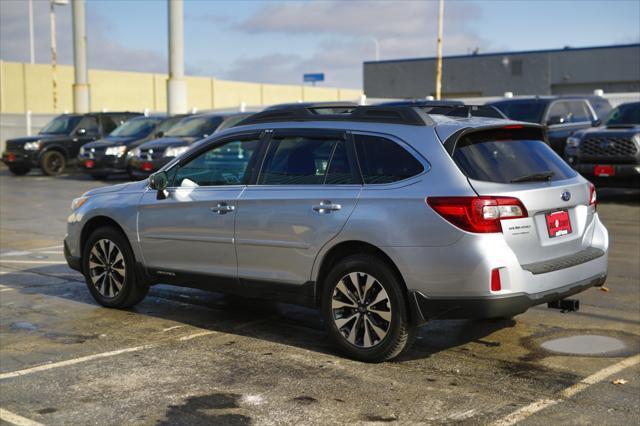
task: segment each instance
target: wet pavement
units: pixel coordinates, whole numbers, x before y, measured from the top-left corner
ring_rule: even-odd
[[[256,300],[246,300],[171,286],[155,286],[143,303],[129,310],[111,310],[97,306],[87,291],[82,276],[65,266],[61,245],[71,199],[90,188],[107,184],[74,174],[55,179],[34,174],[16,179],[0,168],[0,424],[26,420],[46,424],[283,424],[388,423],[539,424],[561,423],[638,424],[640,419],[640,195],[632,191],[600,191],[598,211],[610,232],[612,243],[607,291],[592,289],[580,295],[581,311],[569,314],[539,306],[509,321],[435,321],[422,328],[413,350],[394,362],[370,365],[338,357],[328,342],[319,316],[314,310]],[[625,384],[611,383],[622,378]]]

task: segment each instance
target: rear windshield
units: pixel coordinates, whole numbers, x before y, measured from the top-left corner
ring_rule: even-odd
[[[462,137],[457,143],[452,157],[461,170],[471,179],[490,182],[503,183],[519,183],[539,181],[553,181],[567,179],[577,175],[544,141],[540,140],[540,133],[537,129],[529,130],[513,131],[500,129],[475,133]]]

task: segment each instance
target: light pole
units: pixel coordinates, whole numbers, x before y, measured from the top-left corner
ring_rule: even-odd
[[[33,64],[35,63],[35,59],[34,38],[34,33],[33,10],[33,0],[28,0],[28,9],[29,27],[29,31],[30,53],[30,63]]]
[[[183,0],[168,0],[169,36],[168,44],[169,58],[169,78],[167,84],[168,112],[171,115],[187,113],[187,101],[186,82],[184,78],[184,20]]]
[[[375,48],[375,60],[378,61],[380,60],[380,54],[379,41],[376,37],[372,36],[371,39],[373,40]]]
[[[73,0],[72,7],[73,21],[72,19],[73,29],[74,65],[74,83],[73,87],[74,103],[74,112],[79,113],[88,113],[90,109],[90,91],[88,79],[87,62],[87,43],[85,19],[86,19],[85,8],[85,0]]]
[[[50,0],[50,12],[51,46],[52,81],[53,109],[56,113],[58,100],[57,97],[57,57],[56,34],[56,26],[55,9],[55,5],[60,5],[60,6],[68,4],[68,0]]]
[[[436,100],[441,100],[441,92],[442,70],[442,49],[443,27],[444,0],[439,0],[438,17],[438,27],[437,50],[436,74],[435,95]]]

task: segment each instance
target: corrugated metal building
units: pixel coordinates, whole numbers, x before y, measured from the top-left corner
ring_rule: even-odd
[[[449,56],[443,58],[443,71],[442,92],[444,98],[492,96],[500,96],[507,92],[512,92],[517,95],[586,94],[600,88],[608,93],[615,92],[640,92],[640,43],[609,46],[516,52],[510,52]],[[421,98],[435,94],[436,57],[364,62],[364,92],[369,98]]]

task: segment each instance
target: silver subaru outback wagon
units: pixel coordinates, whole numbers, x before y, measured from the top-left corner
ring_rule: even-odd
[[[99,304],[120,309],[141,302],[151,285],[163,283],[199,288],[320,308],[330,337],[344,354],[359,360],[377,362],[394,358],[411,345],[419,325],[440,318],[504,318],[522,313],[534,305],[556,301],[604,283],[607,272],[608,235],[596,212],[596,195],[594,186],[570,168],[547,144],[542,126],[497,119],[429,115],[417,107],[354,107],[337,114],[303,106],[257,113],[236,126],[197,144],[147,180],[92,190],[73,201],[64,248],[69,265],[83,273],[89,290]]]

